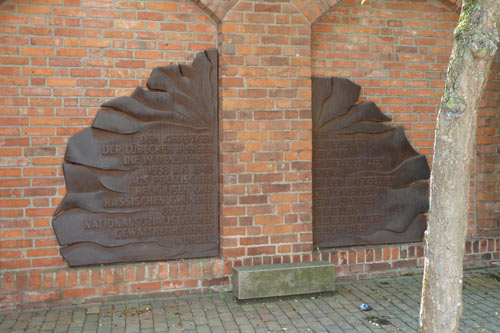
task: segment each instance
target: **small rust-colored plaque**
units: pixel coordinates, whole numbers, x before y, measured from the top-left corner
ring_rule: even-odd
[[[91,127],[73,136],[69,141],[63,166],[67,189],[67,193],[56,211],[53,226],[61,247],[61,253],[71,266],[108,263],[217,256],[219,251],[218,204],[218,59],[217,50],[208,50],[197,55],[192,65],[167,66],[155,68],[147,82],[148,89],[137,88],[131,97],[120,97],[103,104]]]
[[[381,123],[389,120],[373,102],[356,103],[359,97],[360,87],[349,80],[340,78],[323,78],[313,77],[312,109],[313,113],[313,238],[315,247],[334,247],[369,244],[386,244],[404,242],[421,241],[426,227],[426,219],[425,214],[428,210],[428,182],[430,171],[426,158],[415,151],[408,142],[402,127],[392,127]]]

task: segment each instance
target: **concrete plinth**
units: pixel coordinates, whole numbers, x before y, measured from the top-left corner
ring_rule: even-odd
[[[335,290],[335,274],[334,265],[328,262],[322,261],[318,262],[297,263],[283,264],[233,267],[233,293],[239,299],[246,299],[281,296],[304,294],[333,291]]]

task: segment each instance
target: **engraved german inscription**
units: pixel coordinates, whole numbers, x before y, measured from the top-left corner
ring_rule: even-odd
[[[69,141],[64,166],[67,194],[57,210],[53,225],[60,244],[62,253],[71,266],[133,261],[161,260],[179,258],[209,257],[217,255],[219,246],[218,211],[218,138],[217,53],[215,49],[198,54],[191,67],[184,65],[155,68],[147,82],[148,89],[137,88],[131,97],[121,97],[105,103],[97,115],[92,126],[72,137]]]
[[[390,127],[382,123],[389,120],[374,103],[368,102],[355,104],[359,97],[360,87],[346,79],[334,78],[313,78],[313,237],[315,246],[328,247],[405,242],[421,240],[426,226],[425,213],[428,209],[428,188],[429,168],[425,157],[415,152],[408,142],[401,127]]]

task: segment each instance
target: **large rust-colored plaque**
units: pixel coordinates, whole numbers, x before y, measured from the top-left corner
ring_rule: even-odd
[[[404,242],[421,241],[426,227],[426,219],[425,214],[428,210],[428,180],[431,173],[425,156],[419,154],[410,146],[402,127],[391,127],[382,123],[390,119],[372,102],[356,103],[359,97],[360,87],[349,80],[340,78],[320,78],[314,77],[312,82],[313,92],[312,108],[313,114],[313,233],[314,245],[318,247],[333,247],[372,244],[386,244]]]
[[[91,127],[73,136],[69,141],[63,166],[66,183],[67,193],[56,211],[53,226],[61,247],[61,253],[71,266],[108,263],[218,256],[219,243],[218,220],[218,58],[216,49],[198,53],[192,65],[167,66],[155,68],[147,82],[148,89],[137,88],[130,97],[120,97],[103,104]]]

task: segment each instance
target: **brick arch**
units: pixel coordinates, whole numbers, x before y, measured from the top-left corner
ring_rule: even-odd
[[[404,126],[410,141],[417,150],[431,158],[433,152],[435,119],[439,106],[442,90],[444,86],[450,53],[453,46],[453,29],[458,20],[460,2],[433,0],[427,2],[449,12],[439,19],[440,12],[426,9],[426,18],[413,18],[407,27],[421,29],[418,25],[424,21],[434,21],[435,25],[422,29],[427,30],[424,35],[411,35],[409,31],[399,35],[402,39],[397,43],[391,40],[397,35],[389,30],[397,28],[397,20],[381,26],[385,32],[384,36],[370,29],[377,25],[376,21],[384,21],[383,15],[369,15],[361,12],[360,0],[345,0],[338,3],[312,25],[312,74],[320,76],[339,76],[348,77],[362,86],[362,98],[376,102],[381,109],[392,117],[394,124]],[[500,217],[498,200],[500,191],[498,179],[498,171],[492,165],[493,155],[497,152],[499,132],[494,130],[494,126],[500,117],[498,96],[500,51],[498,51],[483,99],[482,106],[478,111],[477,149],[474,175],[475,179],[471,186],[471,208],[469,212],[469,236],[496,237],[500,234],[498,227]],[[357,5],[357,14],[345,10],[352,4]],[[373,20],[373,24],[359,24],[362,20]],[[427,3],[419,0],[415,6]],[[398,12],[402,16],[404,11],[399,8]],[[394,4],[395,0],[386,2]],[[441,34],[434,36],[439,30]]]
[[[404,126],[410,140],[421,153],[432,156],[434,123],[446,77],[446,72],[453,43],[453,30],[458,20],[458,14],[447,2],[432,0],[415,2],[407,1],[401,2],[381,0],[369,0],[365,6],[360,5],[360,0],[345,0],[339,2],[312,25],[312,74],[320,76],[337,76],[349,78],[362,86],[362,98],[375,102],[385,112],[391,115],[395,124]],[[388,6],[381,8],[382,3]]]
[[[318,0],[314,1],[306,0],[294,0],[294,2],[297,7],[308,20],[312,25],[316,22],[326,13],[333,7],[340,2],[353,1],[362,1],[360,0]],[[461,7],[462,0],[436,0],[451,7],[457,9]]]
[[[222,22],[223,19],[227,13],[239,0],[192,0],[192,1],[211,16],[218,23]]]

